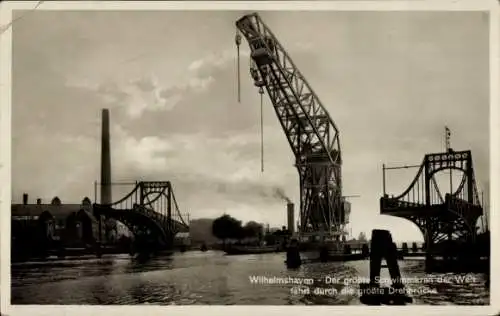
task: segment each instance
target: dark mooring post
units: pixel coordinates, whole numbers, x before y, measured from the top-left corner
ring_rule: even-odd
[[[405,242],[403,242],[402,245],[402,253],[403,255],[407,255],[409,251],[408,246],[409,245]]]
[[[298,268],[301,266],[302,262],[300,255],[298,241],[295,239],[291,239],[290,243],[287,248],[286,255],[286,264],[287,268],[294,269]]]
[[[390,232],[386,230],[372,230],[370,258],[370,282],[367,284],[360,284],[360,288],[362,292],[360,299],[362,303],[369,305],[378,305],[382,304],[391,305],[403,305],[412,302],[411,298],[407,296],[404,286],[401,282],[401,276],[397,260],[398,255],[396,246],[393,242]],[[391,288],[386,288],[380,287],[380,276],[382,259],[385,259],[392,283]]]

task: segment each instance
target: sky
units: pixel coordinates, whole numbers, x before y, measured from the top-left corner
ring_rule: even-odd
[[[99,176],[101,108],[110,108],[113,181],[171,180],[182,214],[189,213],[191,218],[213,218],[227,213],[244,222],[252,220],[278,226],[286,224],[286,204],[273,192],[281,188],[298,206],[299,186],[293,156],[269,99],[264,95],[264,173],[260,169],[260,99],[248,72],[248,45],[242,41],[241,102],[237,101],[235,21],[248,12],[226,11],[171,12],[49,11],[37,10],[13,24],[12,183],[13,203],[20,202],[23,192],[29,193],[32,201],[38,197],[46,201],[57,195],[65,203],[79,203],[85,195],[94,198],[94,182]],[[489,125],[488,15],[479,12],[261,12],[263,18],[313,88],[339,129],[343,163],[343,195],[360,195],[352,200],[351,228],[354,236],[375,228],[390,229],[395,240],[423,240],[418,228],[407,220],[379,214],[379,199],[382,194],[382,165],[420,165],[425,153],[444,151],[444,126],[451,128],[451,146],[456,150],[472,150],[479,190],[489,190]],[[417,173],[413,170],[387,173],[387,192],[395,194],[403,192]],[[121,199],[132,187],[113,187],[113,200]],[[447,180],[437,180],[444,186]]]

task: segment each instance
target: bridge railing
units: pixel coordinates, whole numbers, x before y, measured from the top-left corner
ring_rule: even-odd
[[[425,204],[425,191],[424,168],[423,164],[419,165],[404,166],[396,167],[387,167],[384,163],[383,168],[383,196],[381,199],[381,206],[388,208],[405,206],[406,207],[410,207],[419,206]],[[397,195],[388,195],[386,191],[386,171],[391,170],[409,169],[412,168],[419,168],[416,175],[408,187],[401,194]]]
[[[380,198],[380,208],[382,211],[382,213],[392,211],[399,210],[405,208],[413,208],[422,207],[424,204],[421,203],[409,202],[397,199],[398,198],[392,197],[387,196],[385,197]]]

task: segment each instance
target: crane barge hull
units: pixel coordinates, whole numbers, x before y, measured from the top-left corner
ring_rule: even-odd
[[[302,262],[304,263],[313,262],[323,262],[363,260],[369,258],[369,248],[367,243],[356,241],[326,241],[324,242],[301,242],[298,244],[298,248]]]

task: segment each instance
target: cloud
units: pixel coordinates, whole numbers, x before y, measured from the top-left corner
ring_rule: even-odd
[[[228,80],[234,82],[234,76],[236,72],[236,48],[217,51],[212,51],[198,58],[186,63],[185,70],[178,78],[164,78],[160,79],[158,74],[152,73],[132,78],[109,78],[99,84],[82,78],[68,78],[66,85],[70,87],[84,88],[96,93],[109,108],[123,109],[128,119],[135,120],[142,118],[148,111],[154,115],[160,112],[169,112],[180,106],[184,107],[197,96],[203,96],[209,92],[213,99],[214,89],[220,94],[220,85],[227,87]],[[242,46],[240,50],[241,70],[245,71],[250,54],[247,47]],[[310,46],[305,41],[292,44],[294,51],[301,52],[309,50]],[[243,72],[243,81],[250,80]],[[225,81],[216,86],[215,85],[220,80]],[[225,98],[221,96],[217,98]]]
[[[171,110],[181,102],[187,94],[204,92],[210,85],[214,81],[213,77],[201,78],[190,78],[190,80],[182,84],[163,87],[155,76],[145,76],[145,77],[134,79],[122,84],[114,82],[108,82],[101,85],[97,88],[97,91],[104,101],[110,104],[118,104],[125,109],[127,114],[130,119],[136,119],[142,116],[145,111],[167,111]]]
[[[195,74],[198,76],[208,76],[214,72],[214,71],[222,69],[226,67],[231,63],[236,63],[237,54],[236,49],[227,50],[216,52],[212,52],[201,58],[193,61],[189,64],[188,69],[190,72]],[[240,58],[246,58],[250,56],[249,51],[244,49],[240,49]]]
[[[186,86],[163,88],[155,76],[151,75],[133,79],[125,83],[113,82],[107,82],[99,85],[96,92],[102,97],[105,102],[112,104],[118,104],[125,108],[127,114],[132,120],[140,117],[144,111],[148,111],[169,110],[175,107],[179,103],[184,93],[193,86],[195,90],[199,86],[207,85],[204,83],[191,83]]]
[[[132,79],[122,82],[115,80],[102,83],[98,85],[92,85],[85,82],[73,82],[71,85],[84,86],[97,92],[106,103],[115,104],[125,108],[127,114],[130,119],[137,119],[142,116],[144,112],[170,111],[188,96],[206,92],[216,81],[215,77],[216,73],[228,65],[231,60],[235,60],[235,51],[226,51],[211,53],[199,59],[190,62],[186,68],[186,77],[177,79],[180,81],[169,84],[162,83],[155,74],[145,75],[141,77]],[[242,56],[248,55],[248,52],[243,52]]]
[[[254,170],[258,170],[257,160],[254,159],[258,152],[259,144],[257,135],[249,134],[237,135],[226,137],[215,137],[206,133],[188,134],[170,134],[166,136],[152,136],[136,137],[129,134],[119,126],[115,126],[113,133],[114,159],[123,159],[123,168],[129,170],[135,170],[139,173],[152,174],[160,170],[174,174],[179,173],[183,175],[191,174],[200,177],[223,180],[229,183],[233,183],[254,177],[256,175],[248,169],[248,163]],[[255,149],[254,155],[248,153],[249,147]]]
[[[168,154],[176,150],[175,144],[161,137],[155,136],[135,137],[131,135],[119,125],[114,125],[111,132],[112,154],[112,159],[118,162],[118,176],[125,170],[133,170],[137,175],[144,172],[149,174],[163,170],[168,171],[167,158]]]
[[[114,126],[112,133],[112,155],[115,170],[114,176],[123,180],[137,179],[139,178],[161,180],[156,177],[174,178],[178,180],[188,182],[197,187],[223,194],[230,199],[230,195],[223,192],[245,192],[263,197],[267,195],[259,191],[261,187],[277,187],[282,181],[281,177],[290,172],[294,174],[293,169],[285,167],[281,164],[270,161],[266,169],[269,174],[274,174],[274,177],[262,177],[259,158],[260,140],[258,136],[252,133],[244,133],[222,137],[218,137],[204,133],[190,134],[170,134],[166,136],[151,136],[137,137],[130,134],[119,126]],[[273,190],[269,189],[269,197],[273,196]],[[271,134],[270,138],[279,137]],[[283,150],[278,146],[277,150]]]

